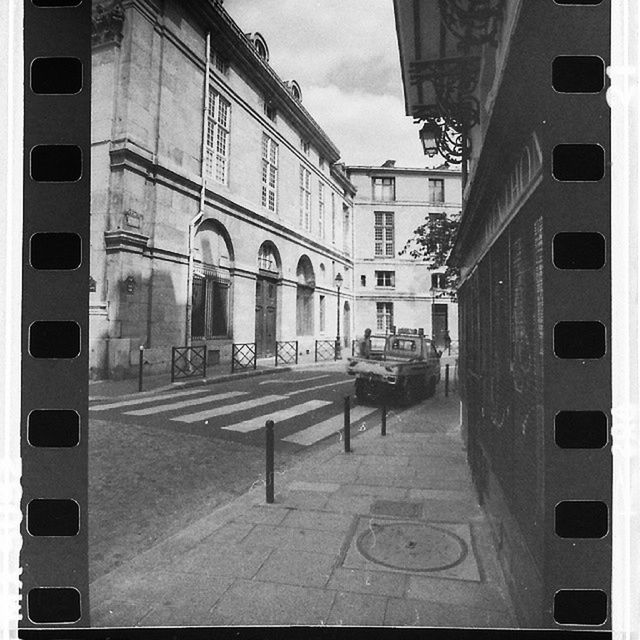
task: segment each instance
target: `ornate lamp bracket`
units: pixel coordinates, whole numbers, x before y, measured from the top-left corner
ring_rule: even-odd
[[[411,63],[409,69],[410,82],[414,85],[421,85],[425,82],[431,82],[434,87],[438,109],[447,118],[455,121],[467,128],[475,126],[479,121],[479,102],[473,95],[477,87],[480,70],[480,57],[466,57],[447,58],[416,61]]]
[[[433,127],[436,132],[434,141],[439,154],[450,164],[462,164],[470,151],[470,143],[466,134],[467,130],[464,124],[456,119],[445,116],[436,105],[422,105],[416,107],[413,112],[416,124],[422,122]]]
[[[458,47],[461,52],[466,53],[473,47],[488,44],[497,46],[504,17],[505,0],[439,0],[439,6],[442,20],[446,27],[458,41]]]

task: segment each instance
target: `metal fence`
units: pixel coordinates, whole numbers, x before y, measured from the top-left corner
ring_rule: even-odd
[[[171,375],[171,381],[173,382],[178,379],[186,379],[198,377],[206,377],[207,357],[206,345],[198,346],[172,347]]]
[[[233,374],[236,370],[252,369],[256,369],[257,364],[256,351],[256,343],[240,343],[232,345],[232,351],[231,370]]]
[[[276,368],[280,364],[298,364],[298,341],[276,341],[275,364]]]
[[[315,340],[315,361],[336,360],[337,358],[336,342],[333,340]]]

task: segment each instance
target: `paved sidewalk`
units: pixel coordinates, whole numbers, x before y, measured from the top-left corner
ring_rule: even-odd
[[[118,397],[137,397],[144,394],[195,386],[218,383],[258,376],[287,372],[293,370],[301,370],[319,367],[329,370],[344,369],[346,364],[346,360],[313,362],[313,360],[300,360],[298,365],[282,365],[275,367],[273,358],[257,359],[257,369],[240,370],[234,373],[230,372],[230,364],[226,363],[207,367],[207,377],[181,380],[172,383],[170,373],[147,375],[143,377],[143,392],[138,391],[138,377],[119,380],[103,380],[89,381],[89,400],[97,400]]]
[[[276,503],[266,506],[264,486],[259,486],[222,508],[202,515],[201,519],[90,585],[91,626],[254,625],[363,625],[509,628],[516,625],[483,512],[477,503],[459,433],[457,396],[439,396],[401,413],[389,414],[386,437],[381,437],[378,417],[366,425],[366,431],[352,435],[352,453],[345,454],[339,437],[289,471],[275,476]]]

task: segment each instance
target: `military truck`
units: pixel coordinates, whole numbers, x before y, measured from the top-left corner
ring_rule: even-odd
[[[403,404],[408,405],[418,400],[433,396],[440,378],[440,360],[441,352],[437,351],[431,339],[424,336],[423,329],[399,329],[396,334],[394,327],[391,334],[386,336],[383,351],[375,350],[367,356],[362,355],[348,358],[347,373],[355,377],[355,394],[358,399],[382,399],[391,396]]]

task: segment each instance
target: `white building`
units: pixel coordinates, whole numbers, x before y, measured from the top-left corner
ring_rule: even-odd
[[[444,165],[437,169],[395,167],[395,161],[387,161],[381,166],[347,166],[347,174],[357,190],[354,206],[355,331],[360,336],[368,326],[375,333],[386,333],[392,326],[424,329],[426,335],[432,335],[441,346],[444,332],[448,330],[453,341],[458,338],[457,303],[451,291],[442,288],[440,273],[429,270],[422,260],[413,258],[408,253],[400,254],[416,230],[431,215],[458,216],[461,208],[461,175],[459,170]]]

